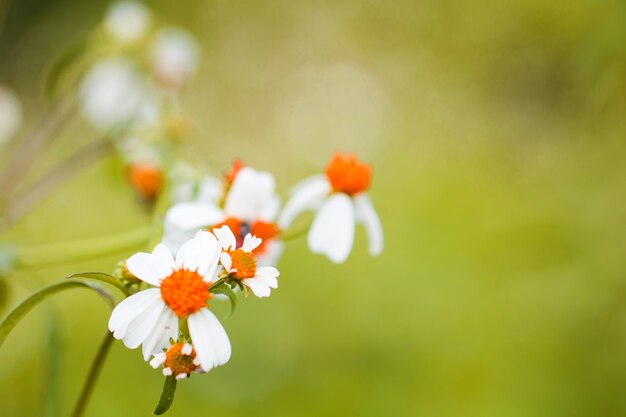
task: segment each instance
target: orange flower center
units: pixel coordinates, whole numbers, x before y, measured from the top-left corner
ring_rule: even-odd
[[[196,312],[206,305],[207,300],[211,298],[212,294],[208,290],[208,285],[197,272],[182,269],[175,271],[161,282],[160,290],[162,299],[166,304],[178,317],[183,318]]]
[[[129,167],[128,176],[131,184],[143,198],[150,199],[154,199],[160,192],[163,186],[163,177],[161,171],[158,166],[150,163],[135,163]]]
[[[165,366],[171,369],[173,375],[186,374],[188,375],[198,367],[192,363],[197,355],[194,348],[189,356],[181,353],[185,343],[178,342],[169,347],[166,353]]]
[[[251,253],[247,253],[241,249],[237,249],[229,252],[232,262],[232,268],[237,270],[231,275],[235,278],[240,280],[242,279],[254,277],[256,272],[256,262],[254,258]]]
[[[237,247],[242,246],[246,235],[249,233],[263,240],[261,244],[253,250],[253,254],[257,256],[265,253],[267,248],[266,245],[270,240],[275,238],[280,234],[280,230],[277,225],[268,222],[258,221],[250,223],[245,222],[233,217],[229,217],[223,222],[212,227],[212,230],[222,227],[224,225],[228,226],[236,237]]]
[[[332,186],[334,192],[342,192],[352,196],[368,189],[371,181],[371,167],[365,163],[359,162],[354,154],[347,154],[343,155],[339,153],[335,153],[331,159],[325,170],[325,174]]]

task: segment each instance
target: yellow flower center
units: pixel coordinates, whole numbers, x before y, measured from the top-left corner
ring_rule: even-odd
[[[243,249],[238,249],[229,252],[232,262],[232,267],[237,271],[230,275],[239,280],[254,277],[256,272],[256,262],[252,254],[247,252],[243,251]]]
[[[212,294],[208,290],[209,284],[202,280],[202,276],[196,272],[183,269],[175,271],[161,282],[160,290],[162,299],[165,303],[178,317],[183,318],[196,312],[206,305],[207,300],[211,298]]]
[[[173,375],[187,374],[188,375],[198,367],[193,362],[196,356],[195,349],[192,349],[191,355],[186,355],[181,352],[185,344],[180,342],[171,345],[166,353],[165,366],[171,369]]]

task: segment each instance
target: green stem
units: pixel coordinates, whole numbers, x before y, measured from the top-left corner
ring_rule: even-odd
[[[148,241],[151,231],[151,227],[144,227],[142,228],[102,237],[92,238],[70,242],[63,242],[52,245],[48,244],[31,247],[23,247],[17,250],[17,264],[22,267],[34,267],[79,260],[88,259],[92,257],[120,252],[119,251],[136,247]]]
[[[81,417],[84,413],[87,404],[95,386],[95,384],[100,373],[114,339],[111,333],[107,331],[107,332],[93,361],[88,375],[78,400],[75,406],[72,416],[75,417]]]
[[[209,286],[209,291],[217,287],[226,281],[226,277],[218,279],[215,283],[214,283]]]

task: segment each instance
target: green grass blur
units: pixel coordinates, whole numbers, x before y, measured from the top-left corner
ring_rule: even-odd
[[[189,158],[220,173],[236,155],[257,168],[274,172],[283,197],[296,180],[320,171],[333,150],[353,150],[374,166],[373,199],[383,221],[387,246],[379,258],[369,258],[361,230],[349,261],[339,267],[308,253],[304,240],[289,244],[280,265],[280,288],[268,299],[242,299],[234,315],[224,322],[234,350],[228,365],[180,383],[170,416],[444,416],[483,417],[626,416],[626,139],[626,3],[615,0],[424,1],[192,1],[168,2],[150,2],[163,18],[191,29],[205,49],[201,67],[184,99],[196,122],[195,139],[184,147]],[[0,416],[68,415],[106,327],[108,308],[94,295],[77,289],[44,304],[22,322],[0,350]],[[148,224],[148,217],[124,182],[122,162],[108,158],[67,183],[1,238],[29,246],[130,230]],[[47,63],[65,48],[80,41],[102,17],[107,4],[102,0],[86,2],[13,0],[0,43],[0,80],[14,86],[26,103],[28,123],[33,124],[44,109],[41,86]],[[152,415],[164,379],[142,361],[140,353],[115,343],[86,415],[97,417]],[[110,271],[127,252],[75,264],[17,271],[9,276],[9,306],[43,284],[59,281],[69,273],[90,270]],[[97,134],[78,119],[42,158],[33,177]],[[60,381],[46,381],[48,353],[58,352]],[[45,396],[57,398],[51,410],[42,407]]]

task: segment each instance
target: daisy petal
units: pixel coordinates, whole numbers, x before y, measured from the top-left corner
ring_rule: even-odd
[[[130,349],[135,349],[147,339],[149,338],[162,312],[166,307],[164,303],[160,300],[158,300],[133,320],[128,327],[125,335],[122,339],[123,343]]]
[[[279,217],[278,224],[280,228],[284,230],[288,228],[296,217],[304,210],[317,209],[323,203],[326,196],[331,190],[331,186],[323,175],[318,175],[305,180],[295,188],[290,199],[284,207]]]
[[[118,304],[112,312],[108,325],[109,330],[114,333],[114,338],[121,339],[125,334],[129,324],[149,307],[158,300],[160,300],[160,290],[157,288],[151,288],[137,293],[125,299]]]
[[[164,245],[158,245],[153,253],[146,253],[140,252],[133,255],[127,260],[126,265],[130,272],[138,278],[145,282],[158,287],[161,281],[172,273],[171,255]],[[167,250],[167,256],[165,254]]]
[[[380,219],[374,208],[368,195],[366,194],[362,194],[354,198],[357,219],[364,225],[368,238],[370,255],[375,256],[379,255],[383,251],[384,242],[383,233]]]
[[[223,365],[229,360],[231,353],[231,346],[227,335],[223,327],[213,313],[206,308],[202,308],[198,312],[193,314],[188,317],[188,324],[190,335],[202,368],[206,372],[216,366]]]
[[[222,211],[213,204],[200,202],[188,202],[176,204],[167,211],[164,223],[165,235],[169,229],[173,228],[177,230],[191,231],[195,234],[198,229],[223,221],[224,217]]]
[[[247,286],[254,294],[256,296],[260,298],[269,297],[271,293],[270,287],[259,278],[248,278],[241,281],[243,285]]]
[[[246,221],[253,221],[276,210],[275,182],[273,176],[267,172],[260,172],[250,167],[244,167],[238,173],[229,191],[225,201],[224,211],[229,216],[239,218]]]
[[[260,279],[263,282],[267,285],[272,288],[277,288],[278,284],[277,278],[280,274],[276,268],[270,267],[258,267],[256,271],[256,278]]]
[[[213,230],[213,233],[217,238],[223,250],[236,250],[236,239],[232,231],[228,225],[224,225],[219,228]]]
[[[232,260],[230,256],[227,252],[222,252],[221,256],[220,257],[220,261],[222,265],[226,270],[226,271],[230,273],[232,266]]]
[[[328,198],[315,217],[312,225],[308,234],[308,246],[313,253],[322,254],[326,256],[334,263],[341,263],[346,260],[352,248],[354,236],[355,209],[350,197],[342,193],[335,193]]]
[[[169,346],[169,339],[172,338],[176,339],[178,335],[178,320],[174,313],[169,308],[165,308],[161,313],[151,332],[147,339],[143,342],[142,349],[143,356],[146,361],[154,354],[160,352],[165,347]]]
[[[259,246],[261,245],[262,241],[262,239],[256,237],[249,233],[245,236],[244,241],[242,247],[243,251],[246,252],[250,253],[251,252]]]
[[[211,275],[215,270],[217,262],[217,256],[219,256],[219,250],[217,240],[212,233],[202,231],[197,233],[195,238],[184,243],[178,252],[176,258],[176,267],[198,272],[201,275]]]

